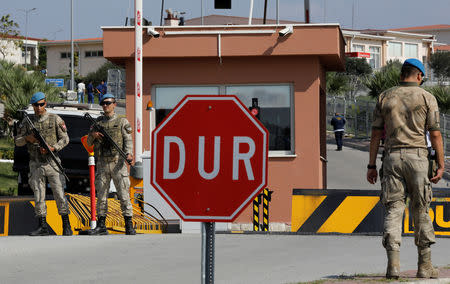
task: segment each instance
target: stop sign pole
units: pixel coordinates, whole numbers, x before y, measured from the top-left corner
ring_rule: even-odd
[[[189,95],[184,97],[152,133],[152,157],[151,184],[180,216],[185,221],[202,221],[202,283],[214,283],[215,222],[232,222],[267,184],[268,132],[265,128],[236,97],[231,95],[214,95],[201,96]]]

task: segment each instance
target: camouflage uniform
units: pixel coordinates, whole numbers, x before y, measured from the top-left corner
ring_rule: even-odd
[[[40,153],[40,148],[38,143],[34,144],[25,140],[25,136],[29,135],[31,131],[26,121],[22,121],[18,135],[15,142],[17,146],[22,146],[27,145],[28,151],[30,155],[30,160],[29,165],[30,169],[29,178],[29,183],[34,192],[35,202],[35,213],[37,217],[44,217],[47,215],[45,199],[46,189],[46,178],[47,178],[53,193],[57,206],[59,215],[65,215],[70,214],[68,206],[67,200],[64,194],[65,179],[55,163],[48,153],[44,155]],[[35,116],[30,118],[35,126],[49,146],[55,147],[55,152],[59,151],[69,143],[69,139],[64,121],[57,115],[46,112],[40,117]]]
[[[415,234],[415,244],[419,247],[427,247],[435,242],[434,228],[429,215],[429,207],[432,197],[432,190],[428,175],[428,154],[426,140],[426,131],[433,131],[440,130],[439,121],[439,111],[435,97],[421,88],[415,83],[401,82],[399,86],[390,89],[380,94],[373,116],[373,128],[381,130],[386,126],[385,156],[383,161],[382,192],[381,200],[386,209],[384,224],[383,246],[389,251],[399,251],[401,243],[402,222],[405,206],[406,196],[410,198]]]
[[[132,206],[130,201],[129,192],[130,182],[126,164],[124,160],[112,145],[107,144],[105,140],[101,141],[94,138],[90,131],[87,141],[89,145],[94,145],[94,151],[97,161],[95,181],[95,185],[97,192],[97,214],[100,216],[106,216],[108,211],[107,198],[111,180],[112,179],[116,188],[122,211],[123,216],[132,216]],[[110,117],[104,115],[97,118],[97,122],[104,128],[121,149],[126,153],[132,153],[132,128],[128,121],[125,117],[120,117],[115,114]]]

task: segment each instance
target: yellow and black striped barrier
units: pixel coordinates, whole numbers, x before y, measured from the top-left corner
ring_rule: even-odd
[[[269,203],[271,200],[271,193],[272,195],[273,191],[271,191],[267,188],[266,187],[263,191],[263,218],[262,231],[269,231]]]
[[[332,190],[310,189],[293,189],[292,208],[291,231],[299,233],[318,233],[361,234],[382,234],[383,230],[384,208],[380,201],[380,190]],[[434,195],[430,208],[430,216],[433,221],[436,235],[450,235],[450,190],[442,189],[433,189],[433,197]],[[403,225],[403,230],[404,234],[412,234],[413,232],[411,217],[406,209]]]
[[[35,230],[38,225],[34,210],[34,198],[30,196],[26,197],[0,197],[0,236],[21,235],[28,235],[31,231]],[[69,218],[74,234],[78,234],[78,231],[89,229],[90,213],[90,198],[87,196],[72,194],[67,194],[69,206],[71,211]],[[164,224],[152,216],[141,211],[139,206],[133,205],[133,220],[137,233],[150,234],[161,234],[163,231]],[[124,221],[121,212],[119,201],[113,198],[108,198],[108,212],[106,225],[110,233],[124,233]],[[51,235],[62,235],[62,221],[57,209],[56,203],[51,196],[46,196],[47,216],[47,221]]]
[[[271,191],[267,188],[265,188],[262,193],[258,194],[253,201],[253,231],[269,231],[269,203],[271,200],[271,196],[273,192],[274,191]],[[263,216],[262,220],[263,222],[264,223],[260,224],[260,220],[259,207],[262,202],[263,206]]]
[[[259,206],[261,202],[261,194],[257,194],[259,195],[255,197],[253,201],[253,231],[259,231]]]

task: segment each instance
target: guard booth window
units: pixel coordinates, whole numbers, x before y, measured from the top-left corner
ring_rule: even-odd
[[[272,154],[288,155],[294,153],[293,142],[293,134],[292,121],[293,117],[292,104],[292,88],[290,84],[270,85],[259,85],[238,85],[196,86],[155,86],[153,90],[153,100],[156,111],[156,123],[159,124],[185,95],[189,94],[198,95],[216,95],[220,94],[235,95],[240,99],[245,106],[252,107],[252,101],[256,101],[259,108],[259,119],[269,131],[269,149]]]
[[[248,107],[252,106],[252,99],[256,98],[260,109],[259,118],[269,132],[269,151],[280,151],[279,154],[292,154],[291,136],[291,93],[289,85],[252,85],[238,86],[234,85],[226,87],[226,94],[235,95]]]
[[[219,87],[215,86],[159,86],[155,88],[153,100],[155,106],[156,112],[156,124],[159,124],[170,112],[183,98],[186,94],[197,95],[219,95]]]

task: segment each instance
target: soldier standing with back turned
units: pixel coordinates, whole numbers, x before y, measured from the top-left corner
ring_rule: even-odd
[[[432,188],[430,182],[437,183],[442,177],[444,170],[443,141],[440,131],[439,112],[436,100],[434,96],[420,87],[425,75],[425,69],[422,63],[416,59],[406,59],[401,70],[401,81],[399,86],[387,90],[380,95],[373,115],[372,134],[370,145],[370,155],[367,174],[367,180],[373,185],[377,179],[376,160],[381,137],[385,125],[386,129],[385,154],[383,162],[383,175],[381,181],[382,192],[381,200],[386,209],[384,224],[383,245],[387,251],[388,263],[386,277],[398,279],[400,271],[400,251],[403,214],[404,214],[406,198],[410,197],[411,213],[413,218],[415,241],[418,251],[418,263],[417,278],[438,278],[439,271],[432,266],[430,245],[435,244],[435,237],[433,225],[428,212],[432,197]],[[429,130],[432,146],[436,151],[438,170],[430,176],[428,175],[429,165],[426,134]]]
[[[127,167],[124,160],[110,143],[108,143],[101,133],[92,129],[89,133],[87,141],[88,145],[94,145],[94,152],[97,159],[95,182],[95,186],[97,190],[97,208],[98,222],[95,229],[88,231],[88,234],[95,235],[107,235],[108,233],[105,223],[108,209],[107,198],[111,180],[112,179],[116,188],[118,197],[120,201],[123,217],[124,215],[126,235],[136,235],[132,222],[132,206],[130,201],[129,192],[130,182]],[[127,160],[132,160],[132,129],[130,124],[126,118],[117,116],[114,111],[116,104],[114,96],[110,94],[106,94],[101,97],[100,105],[103,107],[104,114],[97,118],[97,121],[127,155]]]
[[[20,146],[27,145],[28,151],[30,155],[30,160],[29,165],[30,169],[29,178],[29,183],[34,193],[35,203],[35,213],[39,223],[39,227],[29,235],[33,236],[40,236],[49,235],[49,229],[46,220],[47,213],[45,200],[46,190],[46,179],[48,179],[58,209],[58,213],[61,215],[63,224],[63,236],[72,235],[69,217],[70,212],[63,188],[65,184],[64,176],[59,170],[57,166],[45,149],[41,147],[26,121],[24,120],[21,124],[18,135],[15,138],[15,145]],[[41,92],[37,92],[32,97],[30,101],[33,107],[35,116],[31,118],[34,125],[48,145],[51,151],[57,152],[64,148],[69,142],[66,126],[64,122],[58,115],[46,112],[46,106],[47,104],[45,94]]]

